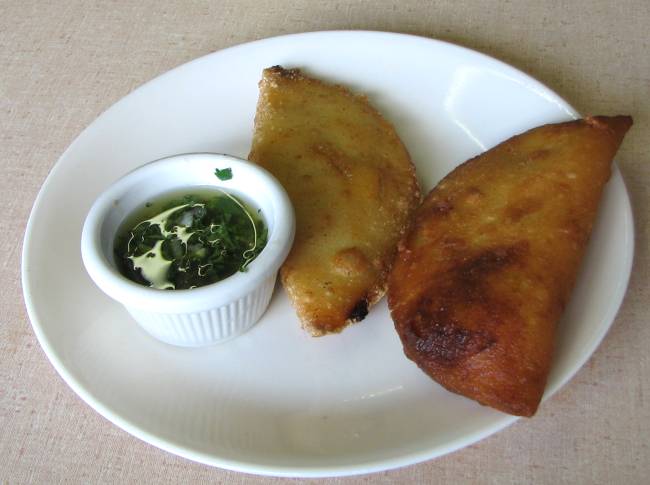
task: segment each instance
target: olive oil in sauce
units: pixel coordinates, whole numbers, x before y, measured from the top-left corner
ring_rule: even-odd
[[[231,194],[212,188],[200,188],[165,194],[150,201],[130,215],[122,225],[115,239],[114,254],[119,271],[127,278],[145,286],[160,289],[189,289],[206,285],[222,280],[239,271],[244,271],[251,262],[263,249],[267,240],[267,228],[258,211]]]

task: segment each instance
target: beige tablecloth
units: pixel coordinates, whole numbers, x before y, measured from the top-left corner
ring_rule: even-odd
[[[221,483],[279,483],[285,481],[234,473],[190,462],[147,445],[106,421],[77,397],[58,376],[37,343],[25,311],[19,277],[22,240],[26,222],[36,194],[56,160],[78,133],[105,109],[140,84],[188,60],[238,43],[285,33],[331,29],[363,29],[405,32],[451,41],[495,56],[529,73],[556,90],[583,113],[632,114],[636,122],[617,158],[633,202],[636,225],[636,259],[628,293],[613,327],[596,353],[569,384],[543,405],[535,419],[523,420],[475,445],[436,460],[373,475],[332,480],[343,483],[647,483],[650,472],[650,403],[649,354],[650,342],[648,276],[650,177],[648,142],[650,138],[650,1],[623,1],[433,1],[297,1],[261,0],[113,2],[7,0],[0,2],[0,283],[0,482],[5,483],[152,483],[206,481]]]

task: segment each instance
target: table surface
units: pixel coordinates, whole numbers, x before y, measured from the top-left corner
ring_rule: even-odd
[[[107,483],[154,482],[279,483],[290,480],[240,474],[193,463],[143,443],[105,420],[79,399],[55,372],[37,343],[25,310],[20,283],[20,258],[26,221],[39,188],[61,153],[101,112],[142,83],[186,61],[235,44],[281,34],[329,29],[359,29],[404,32],[450,41],[489,54],[527,72],[558,92],[582,113],[633,115],[635,123],[617,157],[633,203],[636,226],[635,264],[627,295],[616,321],[600,347],[574,379],[544,405],[533,419],[520,420],[509,428],[474,445],[438,459],[384,473],[329,480],[336,483],[645,483],[650,472],[650,389],[648,348],[650,344],[648,273],[650,170],[647,142],[650,137],[650,68],[649,43],[650,3],[646,1],[473,1],[469,0],[341,1],[223,0],[219,2],[141,0],[137,2],[120,2],[7,0],[0,3],[0,228],[0,280],[4,285],[0,297],[0,482],[4,483]]]

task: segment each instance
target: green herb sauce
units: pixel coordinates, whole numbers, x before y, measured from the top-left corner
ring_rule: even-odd
[[[119,230],[114,245],[115,260],[121,273],[131,280],[143,285],[159,289],[189,289],[206,285],[219,281],[239,271],[245,271],[250,262],[261,252],[267,242],[267,229],[258,211],[253,209],[239,199],[218,189],[205,189],[164,195],[151,201],[128,217]]]

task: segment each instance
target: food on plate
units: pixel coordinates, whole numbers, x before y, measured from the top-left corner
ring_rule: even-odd
[[[244,271],[251,262],[262,250],[266,244],[267,228],[257,212],[236,197],[219,189],[206,189],[167,194],[148,202],[140,210],[136,210],[122,225],[116,237],[114,255],[118,268],[123,275],[137,283],[157,289],[189,289],[217,282],[239,271]],[[224,172],[217,171],[216,175],[222,178],[229,172]]]
[[[538,127],[508,140],[457,167],[429,193],[417,211],[411,229],[401,242],[389,281],[388,298],[389,307],[406,355],[431,377],[447,389],[507,413],[525,416],[534,415],[542,397],[551,363],[556,325],[570,296],[595,218],[603,187],[610,176],[611,161],[633,120],[628,116],[598,117]]]
[[[315,336],[341,331],[347,324],[364,319],[370,306],[382,297],[397,244],[408,224],[412,213],[421,200],[413,164],[406,149],[394,129],[364,97],[356,95],[341,86],[329,84],[305,75],[299,70],[276,66],[263,70],[252,147],[249,158],[274,174],[287,190],[296,212],[296,235],[293,247],[281,270],[281,279],[304,328]]]

